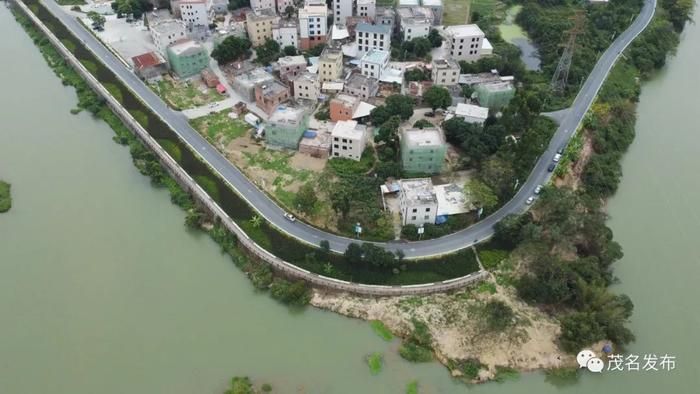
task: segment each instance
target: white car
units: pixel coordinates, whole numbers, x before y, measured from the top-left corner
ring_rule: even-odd
[[[527,206],[528,205],[530,205],[534,202],[535,198],[534,196],[530,196],[526,201]]]
[[[292,222],[296,221],[296,219],[293,215],[289,213],[285,213],[284,216],[286,219]]]
[[[561,158],[561,154],[557,153],[554,157],[553,160],[555,163],[559,162],[559,161]]]
[[[534,194],[538,195],[541,191],[542,189],[542,185],[538,185],[534,190]]]

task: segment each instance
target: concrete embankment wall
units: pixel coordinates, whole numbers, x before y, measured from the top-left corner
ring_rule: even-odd
[[[162,164],[180,185],[190,192],[199,203],[220,220],[223,225],[236,236],[241,246],[253,257],[270,264],[275,271],[287,277],[304,280],[317,287],[372,296],[416,295],[443,292],[463,288],[486,278],[488,274],[483,270],[463,277],[435,283],[401,286],[388,286],[366,285],[338,280],[315,274],[295,266],[273,255],[250,239],[245,233],[187,173],[169,155],[134,118],[80,62],[21,0],[11,0],[14,5],[30,18],[71,66],[78,72],[95,92],[105,99],[106,104],[137,137],[156,154]]]

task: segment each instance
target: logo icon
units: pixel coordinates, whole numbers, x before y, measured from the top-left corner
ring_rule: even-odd
[[[580,368],[587,368],[590,372],[600,373],[604,368],[604,364],[602,360],[596,356],[594,352],[588,349],[584,349],[578,353],[576,358]]]

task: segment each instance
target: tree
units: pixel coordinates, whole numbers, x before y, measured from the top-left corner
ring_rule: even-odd
[[[428,39],[431,43],[433,48],[437,48],[442,46],[443,39],[439,32],[435,29],[431,29],[428,36]]]
[[[296,47],[290,45],[283,48],[283,52],[285,56],[296,56],[298,53]]]
[[[289,5],[285,8],[284,12],[286,15],[288,19],[290,19],[294,16],[295,12],[295,8],[293,6]]]
[[[452,98],[448,90],[440,86],[435,85],[430,87],[423,95],[423,99],[431,108],[434,112],[437,108],[441,108],[445,109],[452,104]]]
[[[420,37],[412,39],[413,45],[413,53],[416,57],[421,58],[425,57],[429,53],[433,46],[430,40],[424,37]]]
[[[228,9],[231,11],[241,8],[246,7],[250,7],[250,0],[229,0]]]
[[[212,58],[216,59],[219,64],[224,64],[236,60],[244,59],[250,57],[251,53],[250,49],[251,47],[251,42],[247,39],[234,36],[230,36],[225,39],[217,46],[214,49],[211,54]]]
[[[472,179],[465,185],[464,190],[466,195],[470,196],[469,201],[479,208],[490,209],[494,207],[498,204],[498,198],[491,189],[491,188],[482,182],[476,179]]]
[[[301,211],[308,214],[312,213],[318,200],[318,198],[315,190],[313,184],[309,183],[305,183],[299,190],[295,197],[294,203]]]
[[[269,65],[273,61],[278,60],[280,53],[280,45],[275,41],[269,38],[267,38],[264,44],[260,46],[255,49],[256,53],[256,61],[263,65]]]
[[[402,120],[407,120],[413,115],[413,111],[415,104],[414,99],[410,97],[402,95],[391,95],[386,99],[385,104],[386,110],[392,115],[399,115]]]
[[[254,394],[255,391],[251,382],[248,377],[234,377],[232,379],[230,388],[224,394]]]
[[[385,106],[378,106],[370,111],[370,117],[371,120],[374,125],[380,125],[384,123],[391,117],[391,113],[389,112]]]
[[[104,27],[106,20],[104,16],[94,11],[90,11],[87,13],[87,17],[92,21],[92,26],[97,30],[102,30]]]
[[[425,72],[420,68],[413,68],[408,70],[404,73],[406,81],[422,81],[427,80],[427,78]]]

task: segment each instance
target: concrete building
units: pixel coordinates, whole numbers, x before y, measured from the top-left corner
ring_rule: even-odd
[[[376,0],[357,0],[356,11],[357,16],[367,18],[374,20],[376,13]]]
[[[422,37],[428,37],[432,25],[434,20],[431,9],[424,7],[415,7],[411,8],[401,8],[397,9],[399,21],[399,31],[405,41],[409,41],[415,38]]]
[[[270,83],[275,80],[273,76],[262,68],[255,68],[255,69],[237,74],[234,78],[232,84],[233,89],[248,102],[255,101],[255,87],[260,84]]]
[[[317,158],[326,159],[330,156],[331,144],[331,134],[326,131],[314,131],[315,135],[307,135],[307,132],[303,135],[298,147],[299,152]]]
[[[326,42],[328,30],[327,24],[328,10],[324,2],[323,5],[312,5],[308,4],[298,10],[299,28],[299,45],[302,50],[307,50],[321,44]]]
[[[133,68],[136,75],[145,80],[156,78],[168,72],[167,62],[156,52],[149,52],[133,57],[132,60]]]
[[[486,48],[490,47],[482,30],[475,24],[465,25],[449,26],[444,29],[444,44],[447,52],[454,60],[463,60],[469,62],[477,61],[482,55],[482,48]]]
[[[354,0],[332,0],[332,6],[333,18],[334,24],[344,26],[347,17],[353,16]]]
[[[376,14],[374,20],[376,24],[385,26],[389,27],[390,32],[393,32],[395,30],[396,20],[397,18],[395,9],[392,7],[376,7]]]
[[[278,106],[272,114],[265,126],[265,137],[268,145],[280,148],[297,149],[301,139],[308,126],[308,116],[307,112],[304,108],[285,106]]]
[[[396,5],[397,8],[411,8],[420,6],[420,0],[398,0],[397,4]]]
[[[320,82],[334,81],[342,78],[343,72],[343,55],[341,49],[329,48],[325,48],[318,61],[318,74]]]
[[[430,9],[433,13],[434,25],[442,25],[443,21],[443,13],[444,11],[443,0],[422,0],[422,6]]]
[[[360,98],[341,93],[330,101],[330,119],[335,122],[352,120],[356,109],[360,106]]]
[[[171,68],[174,73],[181,78],[186,78],[199,73],[209,65],[209,56],[205,48],[192,40],[186,39],[175,43],[167,48],[168,60]]]
[[[263,10],[265,9],[274,10],[276,5],[275,0],[250,0],[250,7],[254,10]]]
[[[182,20],[189,26],[206,26],[209,24],[207,6],[206,0],[180,0],[180,11]]]
[[[279,68],[280,77],[284,82],[294,79],[296,76],[306,72],[307,62],[306,58],[301,55],[296,56],[288,56],[280,57],[277,61]]]
[[[458,103],[456,107],[454,116],[463,118],[467,123],[474,123],[483,124],[488,117],[489,112],[488,108],[470,104],[462,103]]]
[[[272,31],[273,39],[279,44],[281,49],[283,49],[288,46],[292,46],[295,48],[299,48],[298,25],[298,21],[294,19],[282,19],[273,26]]]
[[[402,222],[402,225],[410,225],[421,226],[425,224],[435,224],[438,206],[438,202],[431,179],[429,178],[418,178],[416,179],[404,179],[398,181],[399,187],[399,203]]]
[[[441,129],[437,128],[427,128],[423,129],[408,129],[400,132],[401,158],[404,170],[411,173],[430,174],[440,173],[443,168],[447,148],[445,137]]]
[[[353,73],[347,78],[346,78],[343,91],[349,95],[359,97],[366,100],[368,98],[376,96],[379,88],[379,81],[374,78],[368,77],[359,73]]]
[[[281,82],[275,80],[273,81],[255,85],[255,99],[257,106],[269,115],[275,111],[279,105],[289,100],[290,96],[289,88]]]
[[[372,49],[366,53],[360,60],[360,67],[362,75],[374,78],[379,79],[386,68],[387,68],[390,57],[390,52],[380,50]]]
[[[332,141],[331,158],[344,158],[359,161],[366,146],[368,135],[365,125],[360,125],[355,121],[349,119],[344,121],[338,121],[331,132]]]
[[[150,27],[151,36],[158,51],[161,55],[167,56],[167,47],[175,42],[186,38],[186,28],[184,22],[180,20],[165,20],[159,22],[153,23]]]
[[[287,7],[290,6],[296,9],[296,7],[294,3],[294,0],[277,0],[277,10],[278,14],[283,15],[285,12]]]
[[[361,57],[366,53],[372,49],[377,49],[383,51],[391,51],[391,28],[385,25],[379,24],[359,23],[356,28],[357,57]]]
[[[280,19],[273,9],[258,9],[246,14],[247,27],[248,35],[253,47],[256,47],[264,44],[267,39],[273,39],[272,30],[273,25],[276,25]]]
[[[316,75],[307,72],[299,75],[292,79],[293,93],[295,99],[303,99],[317,101],[320,93],[320,84]]]
[[[451,58],[441,58],[433,60],[431,64],[432,68],[431,74],[433,83],[436,85],[445,86],[453,86],[458,84],[459,80],[460,67],[458,63]]]
[[[207,0],[207,9],[210,14],[226,14],[228,10],[228,6],[229,2],[226,0]]]

